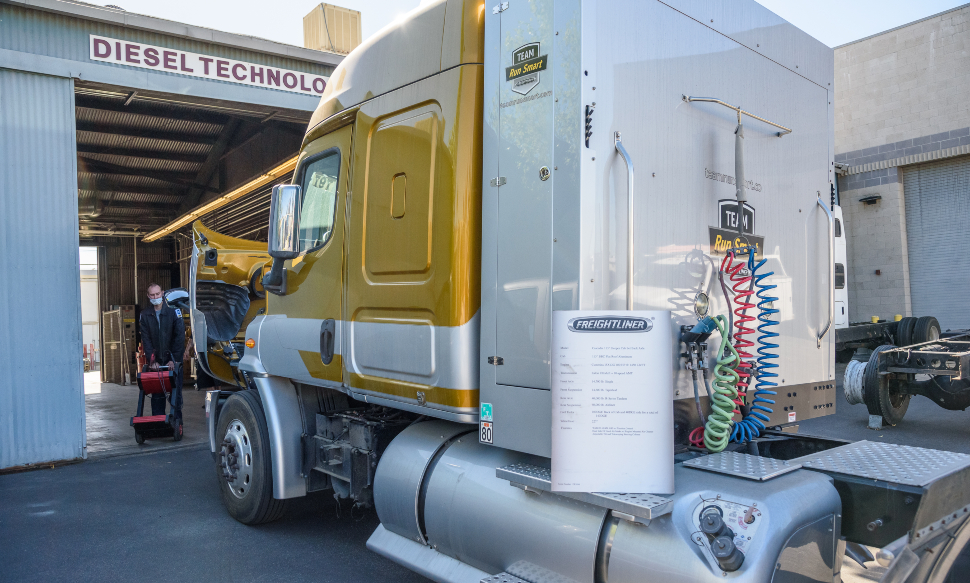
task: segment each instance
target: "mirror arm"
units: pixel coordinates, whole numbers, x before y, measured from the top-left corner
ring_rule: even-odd
[[[274,258],[271,270],[268,274],[263,277],[263,286],[266,291],[281,296],[286,295],[286,270],[284,266],[284,260]]]

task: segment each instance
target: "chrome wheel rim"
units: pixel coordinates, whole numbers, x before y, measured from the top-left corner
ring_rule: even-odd
[[[229,423],[220,451],[220,461],[223,477],[233,495],[241,499],[247,495],[252,484],[253,465],[251,440],[244,424],[239,419],[234,419]]]

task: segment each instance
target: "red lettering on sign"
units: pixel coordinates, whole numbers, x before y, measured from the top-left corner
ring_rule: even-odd
[[[144,62],[145,64],[153,67],[158,65],[160,63],[158,51],[153,48],[147,48],[144,52]]]
[[[250,66],[250,80],[255,83],[258,77],[259,83],[264,83],[264,71],[262,67],[258,68],[254,66]]]
[[[111,53],[111,49],[110,45],[107,41],[100,39],[94,39],[94,51],[95,57],[100,58],[106,58],[110,57]]]
[[[246,80],[245,70],[246,66],[243,64],[238,63],[233,65],[232,70],[233,77],[237,80],[243,81]],[[237,68],[242,68],[244,73],[241,77],[237,72]]]
[[[115,59],[119,61],[121,60],[121,43],[116,41],[115,46]]]
[[[311,88],[306,86],[305,83],[305,75],[301,74],[300,77],[300,89],[303,91],[307,91],[307,92],[311,91]]]
[[[229,78],[228,69],[229,62],[227,61],[217,60],[216,63],[217,70],[216,71],[216,76],[224,78]]]
[[[125,44],[125,57],[127,62],[134,63],[141,63],[139,56],[140,46],[131,44]]]
[[[297,83],[296,75],[292,73],[288,72],[283,75],[283,84],[288,88],[292,89],[296,87]]]
[[[175,59],[177,53],[170,51],[163,51],[163,67],[168,69],[177,70]]]
[[[194,69],[188,68],[186,62],[186,55],[182,53],[181,58],[181,68],[180,70],[184,72],[194,72]]]
[[[199,60],[203,62],[204,68],[204,73],[205,75],[209,75],[209,65],[213,60],[214,59],[210,58],[199,56]]]
[[[274,83],[278,88],[280,85],[280,72],[281,71],[267,68],[267,84]]]
[[[312,86],[313,84],[313,90],[319,94],[323,93],[326,87],[326,82],[321,78],[318,77],[313,80]],[[317,87],[319,82],[319,88]]]

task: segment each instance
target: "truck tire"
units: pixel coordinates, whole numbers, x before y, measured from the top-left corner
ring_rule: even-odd
[[[229,397],[220,412],[216,430],[217,439],[222,436],[223,442],[217,445],[220,449],[216,457],[216,471],[219,481],[224,505],[231,516],[243,524],[253,525],[274,521],[283,515],[286,501],[275,499],[273,495],[271,457],[269,438],[263,407],[257,393],[251,390],[242,390]]]
[[[930,316],[924,316],[916,320],[912,336],[912,344],[919,344],[940,339],[941,328],[937,318]]]
[[[913,344],[913,332],[918,318],[912,317],[905,317],[897,324],[896,344],[901,347],[908,346]]]
[[[870,415],[881,415],[886,425],[894,426],[901,422],[909,406],[911,395],[900,395],[894,391],[890,391],[888,382],[885,377],[878,374],[878,353],[897,348],[891,345],[883,345],[876,348],[871,355],[863,374],[863,397]]]

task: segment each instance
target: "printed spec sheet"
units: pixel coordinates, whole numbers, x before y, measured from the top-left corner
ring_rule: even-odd
[[[671,316],[669,311],[553,311],[552,387],[552,486],[554,491],[673,494],[674,490],[673,465],[673,389]]]

